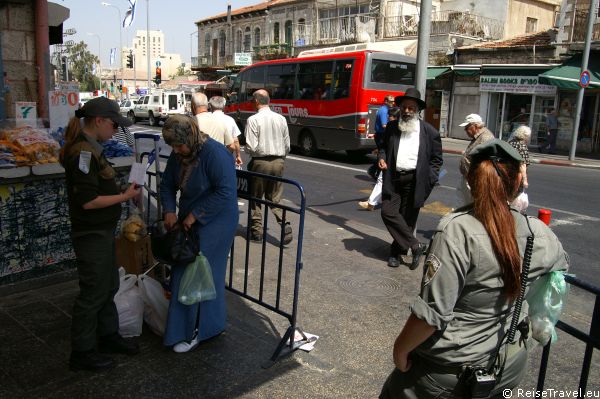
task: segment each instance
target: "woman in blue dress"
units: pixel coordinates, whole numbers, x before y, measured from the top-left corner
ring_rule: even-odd
[[[185,269],[185,265],[173,265],[171,277],[171,296],[164,339],[164,345],[173,347],[174,351],[178,353],[186,352],[197,346],[199,342],[218,335],[224,330],[226,315],[224,291],[227,257],[237,228],[238,216],[236,175],[230,152],[222,145],[200,131],[195,118],[176,114],[166,121],[162,131],[164,140],[173,150],[168,160],[161,183],[160,190],[165,225],[169,230],[179,221],[186,230],[193,229],[199,238],[200,249],[210,263],[217,293],[216,299],[188,306],[180,303],[177,298],[181,278]],[[176,214],[176,194],[180,192],[178,218]]]

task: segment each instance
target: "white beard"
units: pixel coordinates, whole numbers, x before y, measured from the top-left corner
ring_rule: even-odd
[[[406,121],[405,121],[401,118],[399,119],[398,126],[400,132],[411,132],[418,131],[419,127],[419,119],[417,115],[415,113],[415,116],[410,119]]]

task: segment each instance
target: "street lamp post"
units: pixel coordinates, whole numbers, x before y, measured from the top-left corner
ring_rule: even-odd
[[[99,68],[100,88],[101,93],[102,91],[102,76],[101,57],[101,40],[99,35],[95,33],[88,33],[90,32],[86,33],[91,36],[96,36],[98,40],[98,50]]]
[[[120,9],[116,6],[107,2],[101,2],[102,7],[103,6],[112,7],[117,10],[118,14],[119,44],[119,69],[121,73],[121,81],[123,78],[123,72],[122,53],[122,38],[121,21],[122,21],[121,17],[121,13]]]

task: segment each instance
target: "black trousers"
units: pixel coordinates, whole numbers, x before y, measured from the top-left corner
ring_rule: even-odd
[[[409,248],[415,246],[418,242],[413,233],[416,224],[420,209],[414,207],[415,177],[415,173],[399,175],[397,179],[393,181],[394,191],[391,195],[384,194],[382,200],[382,208],[381,213],[382,219],[393,239],[391,246],[390,256],[396,257],[401,254],[407,254]]]

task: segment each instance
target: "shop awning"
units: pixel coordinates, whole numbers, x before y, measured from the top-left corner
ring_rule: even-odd
[[[477,66],[473,65],[474,66],[468,65],[454,65],[452,68],[453,72],[458,76],[470,77],[479,76],[480,74],[480,67],[478,64]]]
[[[428,67],[427,72],[427,80],[433,80],[439,76],[451,70],[451,68],[449,67]]]
[[[560,89],[573,90],[579,89],[579,80],[581,72],[581,56],[578,56],[571,59],[562,65],[540,74],[540,82],[556,86]],[[589,57],[588,68],[591,78],[589,88],[600,88],[600,59],[600,54],[592,52]]]

